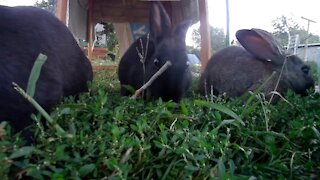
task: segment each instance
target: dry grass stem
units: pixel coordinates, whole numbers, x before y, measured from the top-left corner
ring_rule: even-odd
[[[140,96],[141,92],[148,88],[162,73],[163,75],[163,73],[166,69],[172,65],[173,64],[169,61],[167,61],[154,75],[150,78],[148,82],[143,85],[140,89],[136,90],[135,94],[131,97],[135,99],[136,98]]]

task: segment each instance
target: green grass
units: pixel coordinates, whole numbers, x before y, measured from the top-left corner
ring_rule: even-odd
[[[203,98],[195,91],[197,79],[193,83],[193,88],[179,105],[172,102],[134,100],[119,95],[119,84],[115,72],[107,72],[101,71],[96,74],[90,93],[83,93],[78,100],[72,97],[67,98],[50,113],[55,125],[59,124],[69,135],[60,137],[55,128],[50,126],[46,130],[39,122],[35,127],[37,145],[27,147],[17,134],[12,134],[9,124],[0,126],[0,178],[7,179],[31,177],[35,179],[172,179],[249,179],[253,178],[264,179],[305,179],[320,178],[320,96],[311,93],[306,97],[301,97],[290,92],[285,95],[290,104],[280,100],[276,105],[270,105],[263,100],[263,96],[254,97],[250,104],[245,104],[243,99],[228,100],[223,97]]]

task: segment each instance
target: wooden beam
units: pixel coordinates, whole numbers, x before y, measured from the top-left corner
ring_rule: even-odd
[[[99,19],[100,21],[109,22],[148,22],[149,9],[132,9],[129,7],[123,7],[107,8],[107,6],[104,6],[100,8],[102,9],[98,9],[98,7],[95,7],[94,12],[93,18],[95,19]]]
[[[199,4],[199,11],[200,27],[201,45],[200,55],[201,57],[201,70],[203,71],[205,68],[211,56],[211,38],[209,29],[208,16],[207,0],[198,0]]]
[[[88,57],[91,61],[92,60],[93,48],[93,27],[94,29],[93,24],[93,0],[88,0],[88,11],[87,15],[88,13],[87,19],[88,17],[87,24],[87,35],[88,49],[87,47],[88,53]]]
[[[95,18],[98,19],[102,22],[106,22],[119,23],[136,22],[144,23],[148,22],[148,17],[144,17],[138,16],[140,17],[134,16],[127,16],[129,17],[119,16],[120,17],[115,16],[111,17],[112,16],[105,16],[107,17],[99,18]]]
[[[57,5],[55,13],[55,16],[61,21],[65,24],[66,24],[67,14],[67,12],[68,0],[57,0]]]

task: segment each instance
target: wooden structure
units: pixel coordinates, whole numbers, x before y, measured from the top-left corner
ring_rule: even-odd
[[[82,49],[83,51],[86,56],[90,56],[87,54],[90,52],[93,59],[106,59],[108,53],[107,48],[103,46],[101,47],[102,46],[95,47],[92,51],[88,51],[88,46],[86,46],[82,47]]]
[[[58,0],[57,2],[57,6],[55,12],[56,17],[65,24],[66,24],[67,9],[68,1]]]
[[[88,51],[88,57],[91,58],[92,56],[92,50],[91,52],[93,39],[92,40],[93,29],[93,25],[98,22],[110,22],[114,23],[137,22],[143,22],[147,23],[149,14],[149,6],[150,0],[72,0],[75,1],[86,1],[87,11],[87,28]],[[201,56],[202,68],[203,70],[211,55],[209,28],[207,16],[207,0],[187,0],[171,1],[163,1],[162,2],[168,13],[174,25],[181,22],[185,20],[191,20],[194,22],[200,21],[201,49]],[[57,0],[57,4],[56,15],[62,22],[66,23],[66,17],[68,9],[68,0]],[[121,47],[124,48],[128,48],[128,44],[127,47]]]

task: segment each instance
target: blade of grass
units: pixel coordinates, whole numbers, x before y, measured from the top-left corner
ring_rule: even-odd
[[[16,90],[25,98],[33,105],[50,124],[54,126],[54,127],[60,135],[65,135],[67,134],[58,124],[54,123],[54,121],[51,117],[31,96],[29,96],[20,86],[13,82],[14,89]]]
[[[215,103],[213,103],[205,101],[199,100],[195,100],[194,103],[199,106],[204,106],[215,109],[226,114],[230,116],[239,122],[244,126],[245,126],[245,124],[242,120],[240,116],[239,116],[231,110],[225,106]]]
[[[174,159],[170,164],[166,170],[162,178],[160,179],[163,180],[167,179],[167,177],[173,166],[176,162],[175,163],[176,159],[175,157]]]
[[[261,93],[262,88],[265,87],[266,84],[272,79],[273,79],[276,74],[276,72],[273,72],[263,83],[262,85],[261,85],[255,90],[247,101],[246,104],[250,104],[251,102],[256,96],[260,91]]]
[[[37,81],[38,81],[43,64],[46,62],[47,56],[40,53],[35,61],[30,74],[27,87],[27,91],[26,91],[29,96],[34,97],[36,86]]]

